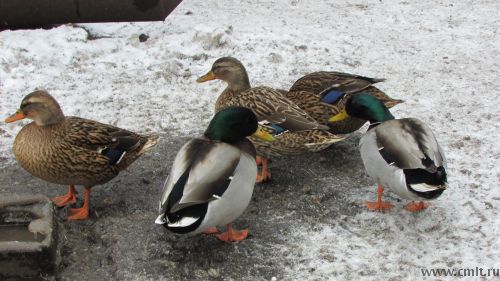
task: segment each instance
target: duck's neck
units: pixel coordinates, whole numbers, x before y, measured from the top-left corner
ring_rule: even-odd
[[[226,81],[228,85],[217,99],[215,106],[215,111],[218,112],[226,107],[226,102],[235,96],[251,88],[248,76],[245,71],[244,75],[239,76],[238,78],[231,81]]]
[[[370,124],[369,129],[373,128],[380,124],[381,123],[386,121],[395,119],[395,118],[390,112],[387,108],[384,107],[383,110],[381,110],[373,113],[375,113],[369,120]]]
[[[238,93],[245,91],[251,88],[248,76],[245,72],[241,76],[236,79],[232,81],[227,81],[228,85],[224,91],[228,91]]]
[[[65,121],[65,117],[62,111],[58,108],[55,109],[50,111],[46,111],[42,112],[37,115],[33,119],[36,125],[41,127],[46,126],[59,124]]]

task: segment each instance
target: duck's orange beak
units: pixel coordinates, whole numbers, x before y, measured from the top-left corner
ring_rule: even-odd
[[[209,71],[208,73],[200,77],[195,81],[199,83],[200,83],[216,79],[216,77],[214,73],[215,72]]]
[[[18,111],[9,117],[5,119],[5,122],[8,123],[14,122],[26,118],[26,115],[20,110],[18,110]]]

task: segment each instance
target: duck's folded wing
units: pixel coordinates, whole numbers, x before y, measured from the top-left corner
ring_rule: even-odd
[[[303,110],[279,92],[271,88],[265,87],[255,87],[244,92],[237,96],[241,105],[252,109],[260,121],[265,120],[271,123],[279,125],[287,130],[298,131],[316,129],[323,129],[327,131],[328,127],[320,124]],[[255,97],[251,99],[248,97]]]
[[[115,149],[121,151],[131,151],[139,147],[144,138],[137,134],[130,131],[91,120],[75,117],[69,117],[65,132],[65,139],[73,145],[88,149],[99,151],[109,148]]]
[[[170,173],[164,183],[161,195],[159,202],[160,206],[160,211],[163,209],[165,212],[167,206],[166,205],[168,198],[172,192],[174,185],[178,183],[180,178],[187,172],[189,172],[189,168],[192,162],[196,156],[198,150],[208,149],[204,147],[209,146],[208,141],[199,139],[192,139],[183,145],[177,154],[170,170]],[[183,188],[184,184],[180,183],[182,188]],[[180,196],[182,196],[182,190]]]
[[[322,71],[308,74],[296,81],[289,91],[307,91],[323,96],[330,91],[335,90],[344,93],[354,93],[365,89],[375,83],[376,83],[386,80],[384,79],[372,78],[351,74],[339,72],[332,72]]]
[[[173,213],[191,205],[202,204],[218,198],[225,190],[229,184],[232,176],[240,159],[241,153],[239,149],[231,145],[223,143],[211,142],[199,140],[194,140],[187,143],[179,152],[174,162],[171,173],[165,184],[160,203],[160,209]]]
[[[388,164],[397,166],[402,169],[424,169],[431,173],[435,173],[438,167],[445,165],[445,159],[441,149],[431,129],[424,123],[417,119],[411,118],[387,121],[374,128],[376,133],[376,140],[380,153]]]

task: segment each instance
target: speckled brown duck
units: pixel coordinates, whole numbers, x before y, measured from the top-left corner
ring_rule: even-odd
[[[22,128],[15,139],[13,150],[16,159],[23,168],[33,175],[49,182],[59,184],[69,185],[68,194],[53,198],[53,202],[58,206],[63,206],[76,202],[76,195],[75,185],[84,185],[84,202],[82,208],[69,208],[68,213],[68,220],[78,220],[87,219],[89,215],[89,203],[91,187],[105,183],[112,179],[144,153],[152,148],[159,139],[157,135],[144,136],[122,129],[113,126],[82,118],[65,116],[56,100],[45,91],[36,91],[27,95],[22,101],[20,109],[14,114],[6,119],[7,123],[27,118],[34,120]]]
[[[374,97],[383,102],[386,107],[390,108],[404,101],[391,98],[379,89],[373,86],[373,84],[386,80],[355,75],[346,73],[321,71],[308,74],[295,82],[286,95],[288,99],[292,101],[300,107],[321,124],[329,127],[329,131],[334,134],[345,134],[353,132],[359,129],[367,121],[355,117],[349,116],[344,120],[334,123],[328,122],[328,119],[342,111],[345,107],[346,101],[352,96],[361,93],[365,93]]]
[[[251,87],[246,69],[240,61],[231,57],[223,57],[216,60],[207,74],[197,79],[197,83],[217,79],[225,81],[228,85],[216,101],[215,109],[216,113],[229,106],[240,106],[251,109],[257,116],[261,126],[275,137],[275,141],[268,142],[255,138],[250,138],[260,156],[257,157],[257,163],[262,166],[262,172],[257,178],[258,183],[270,178],[270,174],[267,169],[267,158],[272,156],[293,155],[300,154],[322,150],[343,138],[328,132],[328,127],[320,124],[306,112],[290,100],[281,92],[268,87]]]

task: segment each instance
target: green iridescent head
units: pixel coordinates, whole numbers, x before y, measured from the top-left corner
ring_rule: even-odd
[[[371,123],[378,122],[382,122],[388,120],[394,119],[394,117],[383,103],[375,97],[371,95],[364,93],[352,95],[347,101],[344,109],[336,115],[329,119],[330,122],[337,122],[343,120],[349,116],[355,117],[366,120],[370,121]]]
[[[259,129],[257,117],[251,110],[243,107],[228,107],[217,113],[212,119],[204,135],[210,139],[230,143],[236,143],[242,140],[246,137],[252,135],[272,142],[274,139],[271,135]]]

